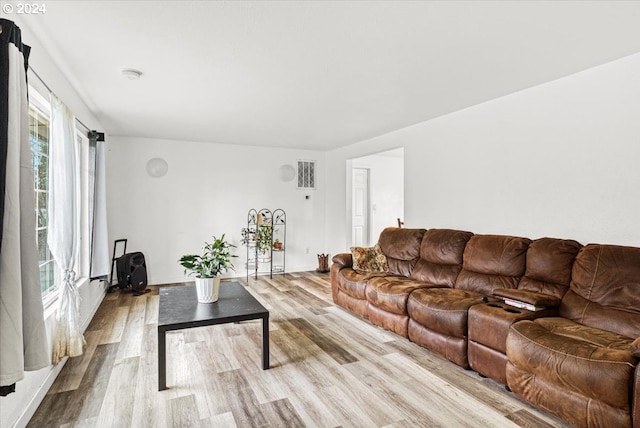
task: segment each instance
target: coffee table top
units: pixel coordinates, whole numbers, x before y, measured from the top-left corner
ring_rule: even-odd
[[[221,282],[218,301],[214,303],[198,303],[195,285],[161,287],[159,291],[160,296],[158,322],[158,327],[166,330],[170,330],[241,321],[260,318],[268,318],[269,312],[239,282]]]

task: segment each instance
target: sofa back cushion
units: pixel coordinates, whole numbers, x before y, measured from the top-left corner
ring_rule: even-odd
[[[425,229],[418,229],[389,227],[383,230],[380,235],[378,243],[382,251],[386,256],[390,275],[391,274],[409,277],[420,253],[420,246],[423,236],[426,231]]]
[[[590,244],[582,248],[578,254],[573,265],[570,288],[563,298],[560,308],[560,315],[581,324],[605,330],[632,338],[640,337],[640,248],[610,245]]]
[[[526,271],[518,286],[518,289],[547,294],[561,299],[568,290],[571,279],[571,272],[575,258],[582,246],[578,241],[552,238],[542,238],[534,241],[529,245],[526,255]]]
[[[491,295],[494,289],[507,288],[516,288],[525,271],[526,252],[531,240],[527,238],[499,235],[475,235],[468,241],[463,254],[463,265],[454,285],[457,288],[478,292],[485,295]]]
[[[468,241],[474,234],[470,232],[447,229],[430,229],[424,235],[420,247],[420,257],[413,269],[411,278],[433,284],[449,287],[453,287],[456,279],[462,267],[463,257],[464,250]]]

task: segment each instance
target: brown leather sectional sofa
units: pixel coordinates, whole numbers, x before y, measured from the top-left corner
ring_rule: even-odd
[[[640,254],[640,248],[597,244],[582,245],[572,240],[545,238],[535,240],[519,237],[496,235],[478,235],[460,230],[387,228],[381,233],[378,244],[388,263],[388,270],[381,272],[354,270],[352,254],[345,253],[334,256],[331,271],[332,294],[335,303],[381,327],[399,334],[455,363],[508,386],[518,396],[576,426],[585,427],[640,427]],[[530,304],[529,309],[512,306],[519,303]]]

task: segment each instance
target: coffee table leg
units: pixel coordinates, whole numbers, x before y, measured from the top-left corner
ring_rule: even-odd
[[[158,327],[158,390],[161,391],[166,389],[166,332]]]
[[[262,333],[262,360],[263,370],[268,370],[270,365],[269,360],[269,327],[268,316],[262,319],[263,332]]]

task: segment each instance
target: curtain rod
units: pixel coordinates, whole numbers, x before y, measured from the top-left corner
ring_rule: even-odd
[[[57,97],[55,93],[46,83],[34,69],[30,66],[29,65],[29,69],[38,80],[39,80],[49,93],[54,95]],[[92,131],[89,127],[85,124],[76,116],[75,118],[77,122],[85,128],[85,130],[89,132]]]

